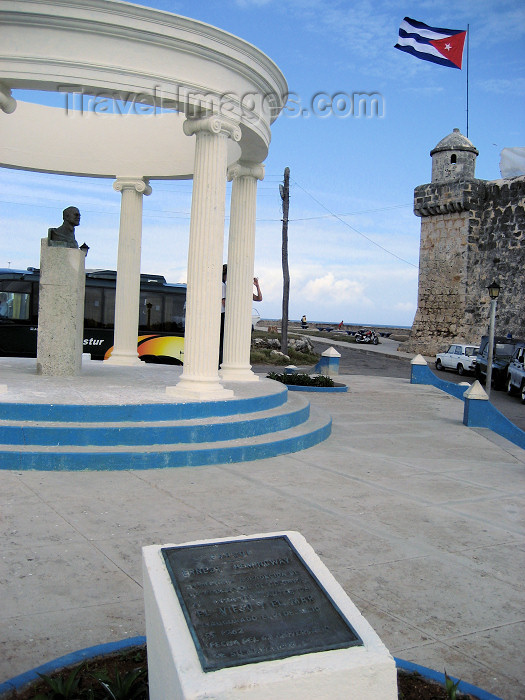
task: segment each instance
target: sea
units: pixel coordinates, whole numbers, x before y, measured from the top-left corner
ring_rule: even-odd
[[[396,329],[408,331],[412,330],[410,326],[391,325],[381,324],[350,322],[345,321],[342,327],[349,328],[360,328],[383,329]],[[315,327],[337,327],[340,323],[340,321],[318,321],[307,319],[307,325]],[[278,325],[281,323],[281,319],[260,318],[258,325]],[[300,325],[301,323],[301,319],[289,319],[289,324]]]

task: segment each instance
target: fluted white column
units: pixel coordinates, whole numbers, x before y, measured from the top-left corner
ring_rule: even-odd
[[[122,193],[120,220],[115,307],[114,345],[111,357],[106,361],[112,364],[123,365],[140,365],[137,348],[140,290],[140,272],[142,225],[143,195],[149,195],[152,191],[147,181],[142,178],[132,177],[118,177],[113,184],[114,189]]]
[[[228,269],[224,340],[223,362],[221,366],[221,377],[229,381],[257,381],[258,377],[252,372],[250,362],[251,330],[252,323],[251,316],[253,297],[253,283],[255,244],[257,182],[264,178],[264,166],[260,164],[246,163],[239,163],[229,168],[228,178],[233,181],[232,186],[228,251]]]
[[[233,395],[232,391],[224,389],[220,382],[218,372],[223,248],[227,160],[227,139],[240,140],[241,133],[238,125],[219,117],[212,116],[187,120],[184,124],[184,132],[189,136],[195,134],[196,138],[188,262],[185,332],[184,366],[181,379],[175,387],[167,387],[167,393],[177,398],[203,400],[221,399]]]

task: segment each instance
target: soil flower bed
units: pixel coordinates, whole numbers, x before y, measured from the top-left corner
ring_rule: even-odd
[[[5,700],[148,700],[147,669],[146,646],[140,646],[84,662],[78,666],[66,668],[52,674],[45,679],[39,680],[20,692],[13,691],[2,699]],[[478,700],[476,696],[459,692],[455,695],[450,694],[444,687],[415,673],[408,672],[398,669],[398,700],[446,700],[454,697],[458,700]]]

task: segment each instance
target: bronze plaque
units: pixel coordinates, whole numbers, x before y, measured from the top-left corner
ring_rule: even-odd
[[[207,672],[227,667],[283,658],[290,656],[362,645],[362,641],[343,616],[287,537],[283,536],[164,548],[162,553],[196,647],[203,670]]]

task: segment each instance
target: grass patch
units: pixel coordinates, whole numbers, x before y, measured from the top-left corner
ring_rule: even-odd
[[[316,330],[309,334],[313,337],[317,336],[317,337],[334,341],[338,341],[352,344],[352,343],[356,344],[355,336],[349,335],[345,332],[346,333],[336,333],[320,332]]]
[[[272,354],[273,349],[267,348],[252,347],[250,355],[250,364],[261,364],[281,366],[285,366],[291,363],[297,365],[314,365],[319,361],[320,355],[316,353],[304,353],[296,351],[293,347],[288,348],[287,356],[291,359],[288,360],[279,355]],[[281,343],[281,336],[277,333],[268,333],[264,331],[254,331],[252,334],[252,339],[258,338],[269,339],[277,339]],[[300,334],[289,334],[288,338],[300,338]]]

